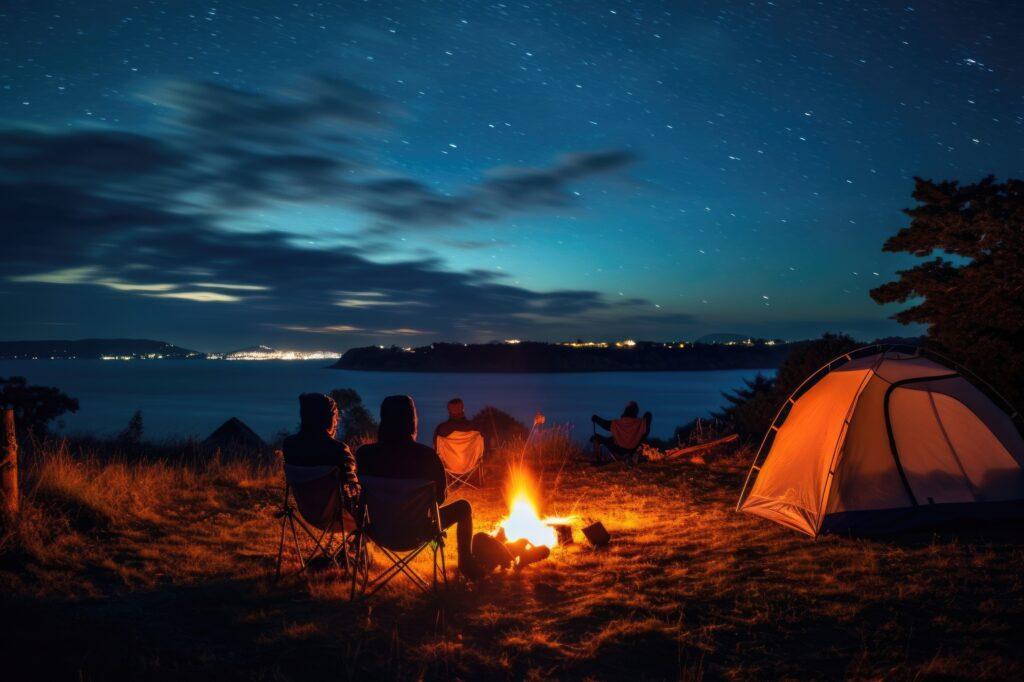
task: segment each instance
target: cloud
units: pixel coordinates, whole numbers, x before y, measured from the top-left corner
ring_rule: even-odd
[[[265,94],[200,83],[172,83],[155,98],[169,114],[145,134],[102,129],[54,130],[15,128],[0,131],[0,219],[5,239],[0,255],[0,268],[12,286],[28,288],[50,307],[38,315],[105,316],[113,305],[131,311],[131,321],[173,329],[201,327],[238,335],[265,325],[291,332],[364,335],[467,334],[466,329],[500,329],[522,324],[523,314],[564,318],[614,309],[600,293],[583,290],[540,292],[510,285],[487,271],[452,272],[431,256],[396,262],[375,262],[358,244],[315,248],[295,242],[295,234],[281,230],[241,231],[227,227],[245,210],[281,201],[344,205],[365,212],[373,224],[394,229],[450,226],[574,202],[571,183],[623,169],[635,160],[628,151],[610,151],[566,154],[545,168],[498,169],[452,196],[441,195],[414,178],[388,177],[365,161],[373,130],[391,125],[397,109],[378,95],[339,79],[314,76],[292,89]],[[3,307],[32,319],[32,308],[17,302]],[[60,288],[60,295],[47,296],[45,287]],[[349,319],[336,320],[341,307]]]

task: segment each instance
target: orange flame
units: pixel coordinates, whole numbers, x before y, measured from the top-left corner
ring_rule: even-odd
[[[507,490],[510,512],[497,526],[504,529],[508,541],[513,542],[520,539],[525,539],[532,545],[537,546],[544,545],[550,547],[557,545],[557,533],[551,524],[568,523],[568,519],[552,517],[541,518],[535,501],[538,497],[534,481],[528,470],[523,465],[511,469]]]

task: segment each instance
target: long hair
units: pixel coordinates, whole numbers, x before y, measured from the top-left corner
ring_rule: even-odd
[[[378,442],[399,442],[407,440],[416,440],[418,422],[415,404],[411,396],[405,395],[393,395],[387,397],[382,401],[380,411],[380,423],[378,431]]]

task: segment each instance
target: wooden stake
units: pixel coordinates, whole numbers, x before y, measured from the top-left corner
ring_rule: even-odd
[[[3,414],[3,444],[0,453],[0,504],[7,515],[12,516],[16,515],[19,509],[18,470],[18,448],[15,429],[14,413],[13,409],[4,409]]]

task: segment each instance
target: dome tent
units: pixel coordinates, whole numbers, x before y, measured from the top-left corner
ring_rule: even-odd
[[[737,510],[760,516],[815,537],[828,532],[868,533],[891,531],[953,519],[1024,516],[1024,439],[1019,428],[1020,416],[976,377],[933,353],[908,346],[870,346],[836,358],[808,378],[783,405],[762,442],[741,493]]]

